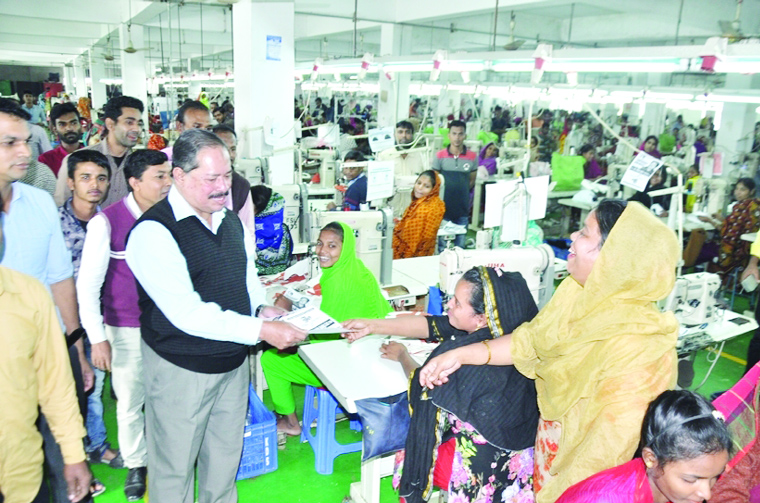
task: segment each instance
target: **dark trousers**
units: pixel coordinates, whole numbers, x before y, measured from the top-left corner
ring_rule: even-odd
[[[64,461],[59,447],[43,414],[39,415],[37,426],[43,438],[43,447],[45,455],[45,477],[40,491],[33,503],[46,503],[52,500],[53,503],[69,503],[67,483],[64,477]],[[83,417],[86,419],[87,403],[77,349],[72,346],[69,350],[70,359],[80,411]],[[92,500],[89,496],[82,501],[87,502]]]

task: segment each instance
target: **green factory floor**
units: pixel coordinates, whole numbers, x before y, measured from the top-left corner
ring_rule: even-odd
[[[360,453],[343,454],[335,459],[333,475],[318,475],[314,468],[314,455],[309,443],[300,443],[298,438],[290,437],[285,449],[278,451],[278,469],[270,473],[237,483],[240,502],[291,503],[339,503],[349,500],[349,486],[360,479]],[[747,347],[752,334],[748,333],[727,342],[708,379],[698,392],[708,397],[715,392],[729,389],[743,374]],[[103,465],[92,466],[94,474],[107,486],[107,491],[96,499],[98,503],[124,503],[123,485],[127,469],[112,469]],[[692,390],[701,382],[714,361],[714,353],[704,350],[698,352],[694,361],[695,376]],[[104,399],[109,440],[113,445],[117,445],[116,432],[115,406],[106,387]],[[345,443],[360,440],[361,434],[350,430],[347,421],[337,423],[336,432],[339,441]],[[397,502],[398,498],[391,486],[391,477],[385,477],[381,485],[381,503]],[[742,297],[736,300],[735,311],[742,312],[748,308],[748,301]],[[303,403],[303,388],[296,387],[296,403]],[[271,409],[272,405],[267,392],[264,392],[264,402]]]

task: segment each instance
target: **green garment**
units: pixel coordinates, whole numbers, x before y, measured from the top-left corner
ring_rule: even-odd
[[[384,318],[391,310],[389,303],[383,296],[375,277],[356,255],[356,241],[352,228],[340,222],[344,235],[340,257],[333,266],[323,269],[320,281],[322,300],[320,309],[340,322],[354,318]],[[286,415],[295,412],[295,404],[292,391],[292,384],[323,386],[318,378],[297,354],[279,352],[276,348],[262,354],[261,362],[263,371],[268,384],[276,413]],[[322,342],[328,340],[335,340],[338,336],[332,335],[310,336],[311,342]]]
[[[356,242],[353,229],[344,223],[340,223],[344,233],[343,244],[340,257],[332,267],[323,269],[320,281],[322,300],[320,309],[338,321],[342,322],[354,318],[384,318],[391,310],[388,301],[383,297],[376,278],[356,255]]]

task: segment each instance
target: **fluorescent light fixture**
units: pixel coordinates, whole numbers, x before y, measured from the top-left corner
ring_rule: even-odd
[[[388,72],[430,72],[433,68],[433,61],[427,62],[389,63],[382,64],[383,71]]]
[[[760,95],[728,95],[711,93],[706,95],[700,95],[695,98],[698,102],[699,101],[730,103],[760,104]]]
[[[330,64],[325,64],[319,68],[319,74],[358,74],[362,67],[362,64],[360,60],[356,60],[350,63]],[[367,69],[367,73],[378,73],[378,65],[370,65]]]
[[[498,72],[529,72],[533,70],[535,63],[533,59],[516,59],[514,60],[497,60],[492,63],[491,69]]]
[[[716,73],[728,73],[751,74],[760,73],[760,62],[751,62],[717,61],[714,69]]]
[[[657,101],[680,100],[690,100],[694,99],[694,94],[682,93],[658,92],[653,92],[647,91],[644,95],[644,101]]]
[[[670,73],[680,71],[685,71],[688,67],[688,60],[679,58],[659,59],[559,59],[555,58],[546,63],[544,69],[549,72],[582,72],[605,73]]]
[[[441,71],[454,71],[461,72],[482,71],[485,67],[485,62],[481,61],[461,61],[443,60],[441,63]]]
[[[409,89],[409,93],[414,95],[421,96],[439,96],[442,88],[442,86],[437,84],[415,83],[417,84],[410,84]]]

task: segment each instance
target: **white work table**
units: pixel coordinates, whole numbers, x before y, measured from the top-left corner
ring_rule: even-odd
[[[758,328],[758,324],[754,318],[731,311],[718,309],[714,320],[706,324],[690,327],[681,326],[677,348],[680,355],[721,343],[754,330]]]
[[[335,397],[343,408],[350,413],[356,413],[355,400],[374,397],[384,397],[400,393],[407,389],[408,379],[399,363],[381,358],[379,348],[388,338],[377,336],[369,336],[352,343],[344,339],[299,346],[298,353]]]
[[[391,396],[407,390],[408,379],[399,362],[388,360],[381,358],[379,347],[389,338],[371,335],[351,344],[344,340],[340,340],[300,346],[298,353],[346,411],[356,413],[355,401],[364,398]],[[392,454],[362,463],[360,481],[351,484],[350,493],[352,500],[356,503],[380,503],[380,478],[392,474],[394,457]]]
[[[393,273],[394,281],[397,273],[410,278],[411,278],[427,287],[434,286],[439,283],[440,273],[440,262],[439,255],[432,255],[434,256],[419,257],[403,259],[397,259],[393,261]]]

